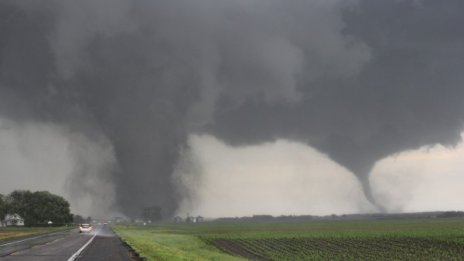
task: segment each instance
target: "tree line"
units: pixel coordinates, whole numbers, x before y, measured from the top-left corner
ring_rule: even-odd
[[[54,225],[60,225],[73,222],[73,216],[70,211],[70,204],[62,197],[51,193],[47,191],[39,191],[33,192],[26,190],[16,190],[7,195],[0,194],[0,220],[3,220],[7,214],[19,214],[24,220],[24,224],[27,226],[35,226],[48,225],[48,221],[52,221]]]

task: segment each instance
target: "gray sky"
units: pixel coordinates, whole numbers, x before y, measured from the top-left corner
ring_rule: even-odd
[[[294,212],[392,211],[436,208],[436,202],[416,199],[428,189],[420,184],[444,184],[438,191],[460,182],[459,173],[432,176],[440,181],[431,181],[432,174],[390,159],[429,146],[456,146],[460,144],[464,111],[463,97],[464,33],[462,29],[464,5],[463,1],[405,0],[229,0],[225,1],[209,0],[47,0],[36,2],[25,0],[4,0],[0,4],[0,120],[6,127],[2,127],[0,153],[10,159],[0,172],[11,177],[1,188],[4,193],[28,184],[37,178],[27,170],[36,168],[46,175],[61,175],[49,189],[66,193],[78,211],[90,213],[97,198],[105,202],[98,204],[130,216],[137,216],[143,207],[160,205],[167,216],[202,205],[210,188],[222,184],[213,175],[230,154],[247,168],[263,168],[280,158],[283,165],[299,169],[316,157],[329,171],[311,170],[306,174],[285,169],[270,176],[244,171],[250,198],[255,195],[254,206],[262,205],[260,195],[279,194],[281,204],[296,198],[311,200],[314,208],[295,208]],[[264,150],[263,143],[276,153],[264,159],[259,151],[245,159],[233,156],[244,148],[254,151]],[[292,194],[291,183],[307,176],[307,197]],[[348,178],[353,197],[349,203],[333,186]],[[200,150],[219,163],[215,166],[208,159],[189,156]],[[395,195],[386,192],[393,181],[401,184]],[[304,155],[299,162],[283,156],[286,152]],[[225,156],[217,158],[214,150],[221,146]],[[211,215],[221,213],[213,211],[220,202],[210,204]],[[273,187],[273,180],[287,186]],[[227,169],[232,182],[236,174]],[[242,209],[236,209],[237,213],[249,213]],[[43,156],[31,157],[40,151]],[[318,204],[332,207],[317,208]],[[332,180],[318,183],[314,180]]]

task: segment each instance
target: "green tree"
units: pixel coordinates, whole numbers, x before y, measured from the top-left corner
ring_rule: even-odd
[[[7,198],[8,210],[9,213],[16,213],[23,217],[26,226],[43,225],[47,224],[48,221],[52,221],[55,224],[63,224],[72,222],[72,215],[70,212],[70,204],[63,198],[46,191],[40,191],[34,192],[17,190],[9,194]]]
[[[7,207],[7,213],[12,214],[19,214],[24,220],[26,225],[29,225],[34,223],[33,217],[30,214],[30,210],[32,207],[30,203],[31,203],[31,197],[32,193],[30,191],[24,190],[16,190],[12,192],[6,197]]]
[[[73,217],[73,223],[80,224],[85,223],[85,220],[83,216],[76,214],[74,214]]]
[[[7,214],[7,207],[5,197],[4,195],[0,194],[0,223],[3,222],[4,219],[6,214]]]
[[[46,191],[37,191],[32,194],[32,200],[33,204],[32,213],[31,213],[37,225],[38,224],[45,224],[49,221],[51,221],[55,224],[64,224],[72,221],[72,216],[70,212],[70,206],[68,202],[63,198],[59,196]]]

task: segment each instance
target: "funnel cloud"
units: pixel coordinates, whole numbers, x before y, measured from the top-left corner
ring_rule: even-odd
[[[231,0],[227,1],[207,0],[46,0],[40,1],[6,0],[0,2],[0,120],[33,129],[43,126],[35,138],[40,138],[43,132],[60,134],[55,144],[76,144],[68,158],[66,183],[77,192],[83,180],[97,180],[103,189],[89,189],[86,195],[72,194],[77,197],[106,195],[111,198],[106,205],[130,216],[137,216],[143,207],[161,205],[165,217],[172,215],[190,194],[180,190],[175,173],[187,161],[190,135],[212,135],[229,146],[237,147],[257,145],[282,139],[311,146],[354,174],[365,197],[381,211],[385,204],[374,197],[369,181],[369,176],[376,162],[391,155],[429,145],[455,146],[460,140],[464,115],[464,75],[461,71],[464,63],[463,1],[406,0],[384,1],[360,0]],[[194,181],[188,191],[197,189]]]

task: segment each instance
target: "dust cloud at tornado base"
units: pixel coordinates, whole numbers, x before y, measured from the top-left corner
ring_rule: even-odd
[[[278,140],[283,140],[309,146],[357,177],[359,189],[369,201],[357,210],[372,208],[390,210],[388,200],[383,201],[371,188],[369,177],[376,162],[392,155],[430,145],[454,146],[460,141],[464,114],[463,75],[460,71],[464,62],[464,33],[460,28],[464,4],[459,1],[345,1],[341,0],[321,1],[234,0],[226,1],[145,0],[25,1],[7,1],[0,2],[0,115],[3,122],[9,122],[10,127],[2,127],[2,135],[12,135],[4,129],[19,128],[35,142],[16,138],[16,146],[25,148],[14,153],[3,145],[1,150],[20,161],[33,161],[27,154],[35,146],[50,146],[58,150],[68,147],[69,153],[62,157],[63,182],[72,198],[107,195],[106,207],[117,209],[129,216],[137,215],[144,206],[160,205],[168,216],[202,188],[178,186],[176,174],[190,149],[189,136],[209,134],[232,148],[260,145]],[[55,137],[45,144],[34,141],[43,137]]]

